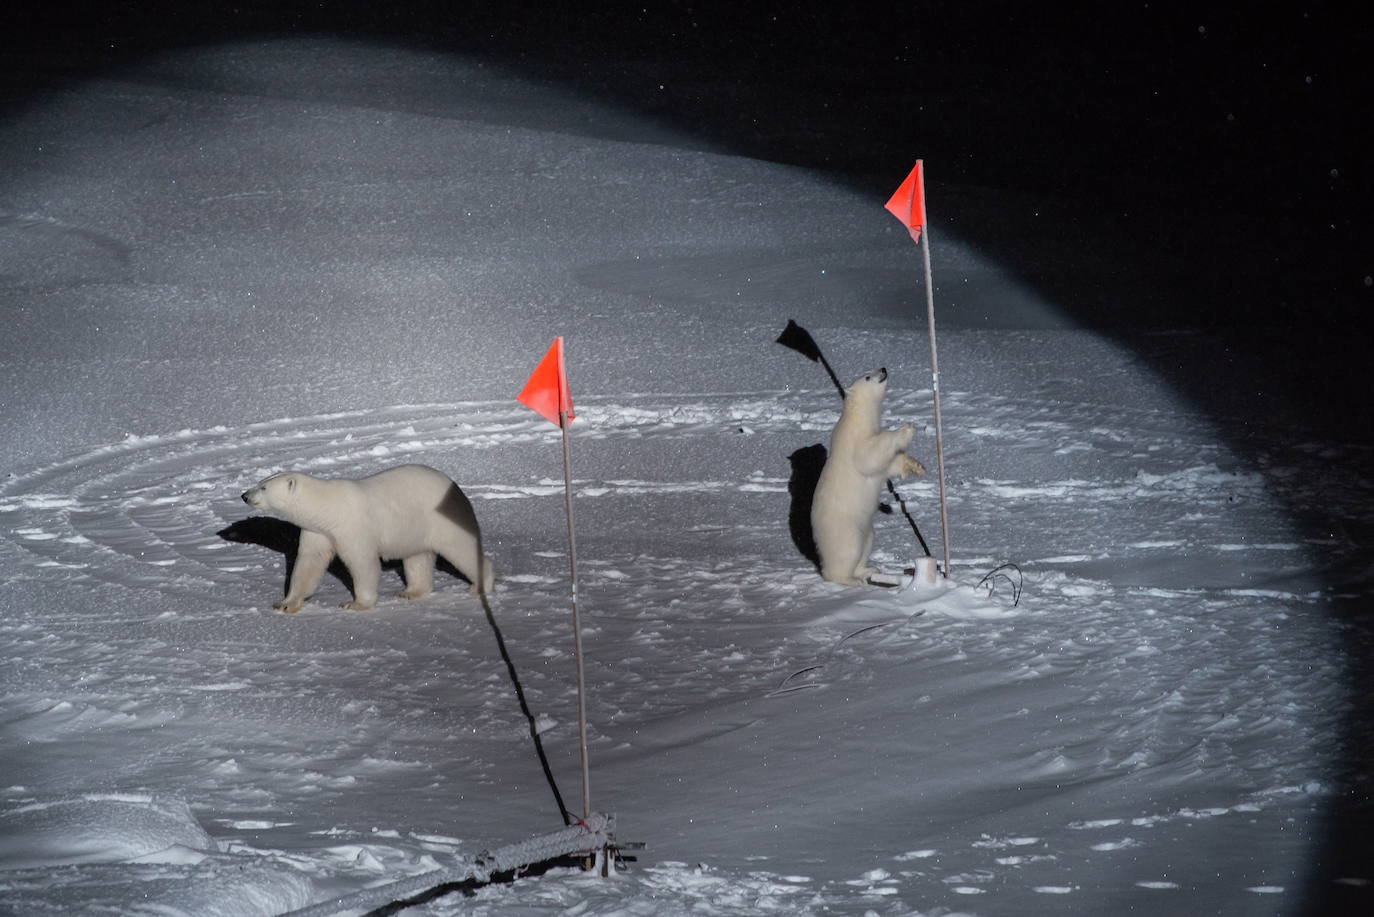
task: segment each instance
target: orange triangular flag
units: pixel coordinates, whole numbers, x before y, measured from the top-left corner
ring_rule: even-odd
[[[555,339],[516,399],[556,425],[562,426],[560,411],[565,415],[567,421],[573,420],[575,416],[567,380],[563,348],[563,337]]]
[[[914,242],[918,242],[926,221],[924,202],[923,175],[923,161],[918,159],[912,170],[884,207],[901,221],[908,230]]]

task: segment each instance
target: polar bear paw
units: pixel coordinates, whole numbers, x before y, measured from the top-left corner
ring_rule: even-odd
[[[299,602],[289,602],[284,600],[273,604],[273,609],[286,614],[294,614],[301,610],[303,603]]]
[[[921,476],[925,474],[926,470],[922,463],[909,456],[902,455],[902,470],[903,476]]]

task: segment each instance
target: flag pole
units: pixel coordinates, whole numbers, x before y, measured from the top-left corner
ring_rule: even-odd
[[[576,668],[579,744],[582,784],[583,822],[591,816],[587,726],[585,672],[582,637],[577,600],[577,561],[573,507],[568,426],[575,416],[567,380],[562,336],[555,338],[545,355],[540,361],[516,400],[559,427],[561,435],[570,577],[570,592]],[[565,820],[571,814],[564,811]]]
[[[929,250],[930,220],[926,213],[925,224],[920,232],[927,303],[928,333],[930,346],[935,433],[935,444],[938,472],[938,489],[942,539],[944,546],[944,556],[943,577],[950,577],[950,543],[946,505],[945,475],[940,397],[940,378],[937,350],[932,275]],[[923,162],[918,159],[917,168],[920,172],[919,181],[923,190]]]
[[[561,431],[563,467],[565,480],[565,510],[569,548],[572,624],[573,629],[577,684],[579,742],[582,786],[583,820],[587,819],[591,814],[584,667],[582,640],[577,601],[577,561],[572,496],[567,411],[559,410],[559,426]]]

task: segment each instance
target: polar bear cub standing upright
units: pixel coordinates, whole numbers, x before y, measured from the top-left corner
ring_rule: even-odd
[[[879,571],[867,563],[874,539],[873,514],[877,509],[884,480],[924,474],[924,466],[904,453],[915,432],[910,424],[886,432],[880,428],[882,402],[887,386],[888,371],[883,368],[860,377],[847,388],[844,405],[832,435],[829,453],[817,483],[811,511],[812,528],[824,580],[848,586],[864,585],[865,578]]]
[[[296,472],[273,474],[243,494],[241,499],[255,508],[267,510],[301,528],[298,552],[286,597],[272,607],[293,614],[317,588],[334,555],[345,563],[353,581],[354,599],[342,607],[368,611],[377,603],[382,559],[401,559],[407,586],[402,598],[420,598],[431,594],[436,554],[445,557],[471,584],[471,593],[484,593],[492,590],[494,575],[490,561],[482,552],[480,531],[471,503],[461,489],[443,473],[423,465],[401,465],[361,479],[323,479]]]

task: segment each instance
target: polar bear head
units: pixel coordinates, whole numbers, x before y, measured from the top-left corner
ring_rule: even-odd
[[[868,431],[876,430],[879,423],[883,398],[887,387],[888,374],[886,368],[880,368],[856,379],[845,391],[845,398],[841,413],[840,424],[848,428],[856,428]]]
[[[269,476],[242,494],[243,501],[254,508],[278,512],[284,514],[288,513],[301,487],[304,476],[296,473],[284,472]]]
[[[888,373],[885,367],[869,372],[855,380],[845,391],[847,398],[857,398],[863,401],[870,401],[876,403],[880,403],[886,391],[888,377]]]

